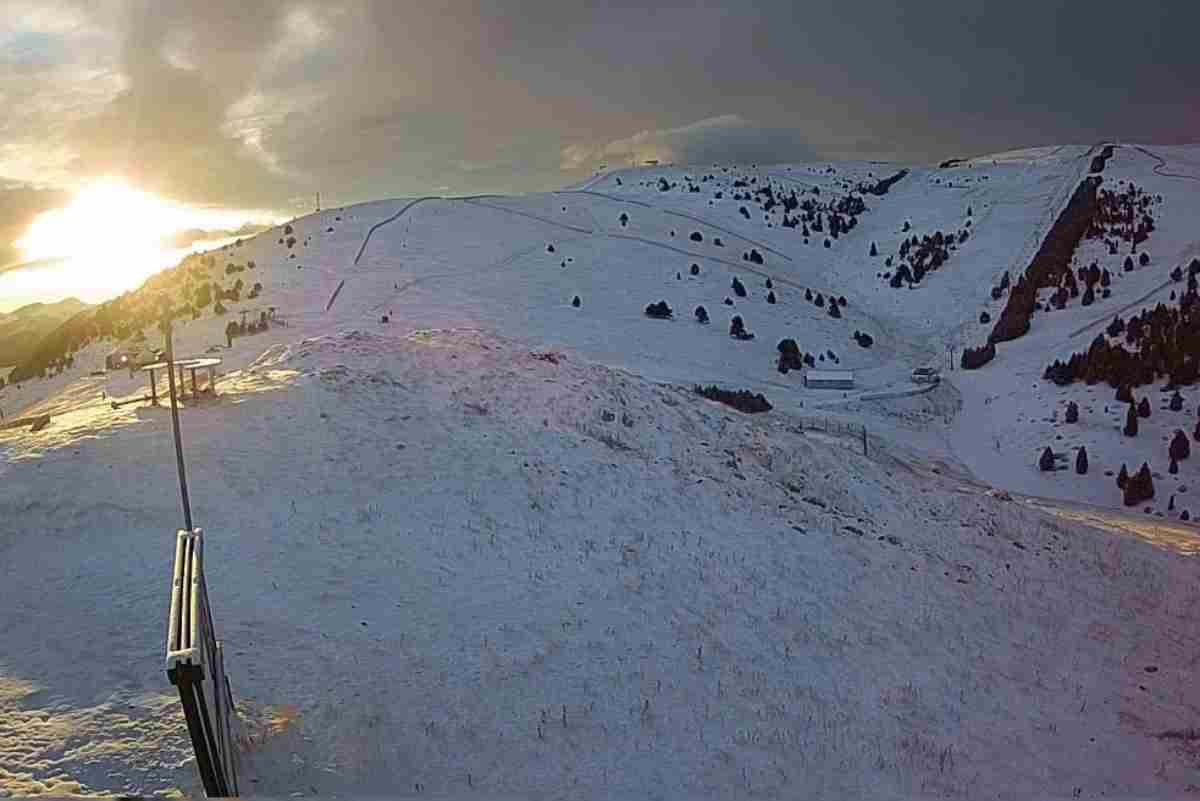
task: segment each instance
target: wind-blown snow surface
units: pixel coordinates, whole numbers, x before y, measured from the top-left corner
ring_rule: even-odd
[[[987,335],[974,321],[1003,269],[1020,269],[1087,165],[1086,147],[1067,147],[979,160],[956,170],[914,169],[830,248],[736,209],[747,203],[638,185],[715,170],[616,171],[579,193],[367,204],[299,219],[292,251],[271,231],[220,258],[256,260],[264,297],[231,309],[276,306],[289,323],[225,349],[219,401],[184,406],[181,416],[197,523],[206,529],[211,602],[244,721],[242,789],[264,794],[574,797],[1179,797],[1200,787],[1194,740],[1159,736],[1195,726],[1198,587],[1191,530],[1068,504],[1001,502],[967,472],[990,458],[991,430],[958,423],[983,407],[972,382],[1012,382],[1009,343],[990,372],[958,373],[929,395],[872,401],[873,393],[908,393],[911,367],[941,357],[947,338]],[[200,792],[181,717],[162,669],[170,562],[179,515],[168,412],[135,404],[113,411],[99,393],[132,398],[142,383],[125,375],[79,378],[79,372],[9,390],[4,403],[55,414],[49,429],[0,435],[0,642],[20,644],[0,652],[0,792],[75,794]],[[893,290],[878,276],[907,219],[917,234],[961,227],[973,205],[972,237],[917,289]],[[775,343],[785,335],[858,371],[860,392],[822,394],[774,371]],[[739,168],[720,180],[756,176],[835,193],[839,182],[886,177],[893,165],[857,164]],[[697,381],[766,392],[776,410],[747,417],[689,392]],[[872,446],[801,429],[798,416],[818,406],[869,423]],[[206,316],[178,327],[181,354],[222,343],[226,318]],[[848,296],[842,321],[804,301],[804,289]],[[673,322],[645,319],[641,308],[663,298],[677,311]],[[725,336],[734,312],[759,336],[747,344]],[[75,356],[83,374],[103,361],[104,344]],[[722,305],[736,274],[751,296]],[[690,320],[698,302],[714,317],[708,328]],[[876,337],[870,351],[854,345],[855,328]],[[740,261],[752,246],[765,256],[762,267]],[[768,275],[780,303],[764,303]]]
[[[534,797],[915,794],[956,796],[1180,793],[1200,772],[1153,734],[1190,726],[1198,592],[1193,564],[1129,538],[1072,527],[859,455],[854,444],[796,432],[785,416],[746,417],[689,393],[562,355],[545,357],[481,332],[441,330],[403,336],[350,332],[275,347],[221,386],[238,401],[188,410],[184,417],[196,514],[207,530],[211,597],[237,694],[251,723],[244,782],[263,794],[346,792],[514,793]],[[34,694],[5,699],[17,722],[3,740],[9,774],[61,773],[89,790],[194,789],[182,726],[163,732],[162,625],[175,504],[165,410],[142,410],[133,421],[79,450],[58,449],[19,465],[47,489],[99,475],[67,492],[4,494],[5,514],[25,520],[24,536],[6,538],[0,587],[28,613],[3,616],[3,640],[28,646],[5,652],[2,674]],[[23,746],[23,725],[69,726],[68,715],[81,717],[78,750],[49,741]],[[130,720],[115,743],[100,721]],[[150,763],[130,766],[126,748]]]

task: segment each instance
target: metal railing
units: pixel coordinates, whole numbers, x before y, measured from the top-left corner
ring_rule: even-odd
[[[208,600],[203,561],[203,535],[200,529],[178,531],[167,635],[166,671],[169,679],[178,689],[205,794],[210,798],[238,796],[238,790],[235,749],[232,737],[233,699],[229,682],[224,670],[222,644],[217,640]]]

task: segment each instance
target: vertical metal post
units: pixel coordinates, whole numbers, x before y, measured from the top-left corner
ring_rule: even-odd
[[[174,372],[173,349],[171,321],[167,319],[164,326],[165,346],[170,395],[170,404],[172,417],[173,435],[177,461],[177,466],[184,520],[186,531],[192,531],[193,527],[183,454],[176,396],[176,390]]]
[[[155,369],[149,370],[150,378],[152,404],[157,406],[158,402]]]

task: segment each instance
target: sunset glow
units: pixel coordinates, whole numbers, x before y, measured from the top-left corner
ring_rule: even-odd
[[[39,214],[15,243],[29,267],[0,274],[0,296],[4,307],[70,294],[86,301],[95,301],[132,289],[154,273],[172,265],[195,247],[183,247],[175,238],[183,232],[197,229],[218,232],[235,230],[246,222],[272,222],[270,213],[209,209],[177,203],[137,189],[120,178],[103,178],[78,190],[67,205]],[[203,242],[203,247],[219,246],[230,238],[217,234]]]

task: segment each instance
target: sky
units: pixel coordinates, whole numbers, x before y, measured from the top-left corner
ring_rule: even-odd
[[[326,206],[382,197],[541,190],[580,180],[599,167],[650,158],[687,162],[876,158],[919,163],[1038,145],[1120,138],[1167,144],[1200,140],[1200,4],[1192,0],[1117,2],[1105,0],[866,0],[763,2],[576,2],[572,0],[328,0],[0,0],[0,237],[92,177],[118,174],[140,188],[185,202],[247,208],[297,209],[321,190]]]

